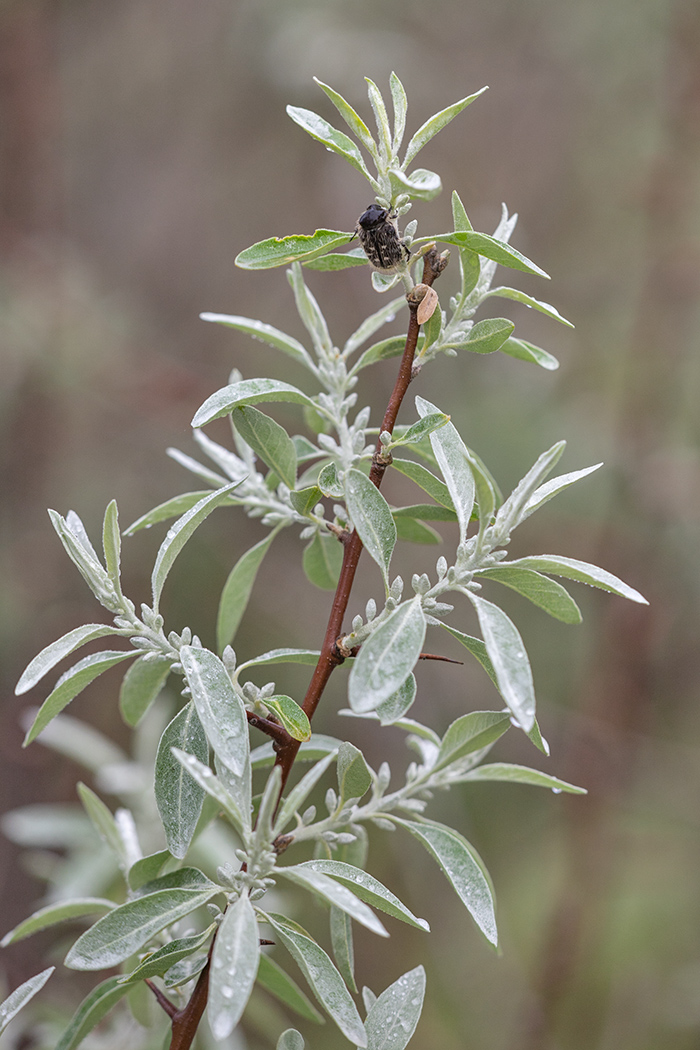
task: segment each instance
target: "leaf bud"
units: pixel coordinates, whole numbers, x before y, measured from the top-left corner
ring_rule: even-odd
[[[439,580],[442,580],[445,576],[447,572],[448,567],[447,562],[444,556],[441,556],[438,560],[436,564],[436,572]]]
[[[367,622],[371,622],[376,616],[377,611],[376,602],[373,598],[370,598],[366,604],[365,613],[365,617]]]
[[[316,814],[316,808],[313,804],[306,809],[302,815],[301,820],[302,824],[306,826],[310,824],[315,820]]]
[[[404,583],[401,576],[397,576],[391,584],[389,594],[395,601],[399,601],[403,593]]]
[[[353,632],[357,633],[363,625],[363,621],[362,616],[358,614],[353,618],[351,626]]]
[[[222,654],[222,661],[229,674],[233,674],[235,670],[237,660],[235,652],[231,646],[227,644]]]
[[[338,800],[336,792],[333,788],[328,788],[325,797],[325,804],[329,813],[333,813],[336,809]]]
[[[413,589],[416,594],[425,595],[430,588],[430,581],[427,575],[424,573],[419,576],[416,574],[413,575],[411,583]]]

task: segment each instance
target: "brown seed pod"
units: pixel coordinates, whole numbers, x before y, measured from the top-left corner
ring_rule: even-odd
[[[433,314],[437,306],[439,301],[437,292],[431,287],[428,287],[424,296],[418,306],[416,318],[419,324],[423,324],[428,321]]]

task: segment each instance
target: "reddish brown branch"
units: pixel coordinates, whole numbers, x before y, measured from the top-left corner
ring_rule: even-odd
[[[151,979],[145,979],[145,983],[151,991],[159,1004],[168,1016],[172,1019],[176,1016],[178,1012],[177,1008],[154,983]]]
[[[288,732],[280,724],[262,716],[246,710],[248,722],[252,727],[260,730],[271,737],[277,747],[282,747],[287,746],[292,738]]]

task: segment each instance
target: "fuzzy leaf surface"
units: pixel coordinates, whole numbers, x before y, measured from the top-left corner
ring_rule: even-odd
[[[368,1040],[368,1050],[404,1050],[414,1033],[422,1011],[426,983],[425,972],[421,965],[406,973],[386,989],[371,1006],[367,1014],[366,1025]]]
[[[466,447],[453,424],[448,423],[430,435],[431,446],[448,488],[459,522],[461,543],[465,541],[468,527],[474,505],[475,493],[475,485],[468,459]],[[420,415],[424,416],[439,410],[424,398],[416,397],[416,406]]]
[[[217,647],[219,652],[232,643],[248,604],[260,566],[276,534],[274,531],[243,554],[233,567],[224,585],[219,604],[217,619]]]
[[[263,240],[241,251],[235,258],[235,263],[238,267],[249,270],[267,269],[315,258],[347,243],[352,238],[352,233],[325,229],[318,229],[311,235],[291,235],[280,238],[274,237]]]
[[[357,469],[352,469],[347,472],[345,483],[346,504],[353,523],[367,552],[379,566],[388,586],[388,574],[390,561],[397,538],[396,528],[387,502],[369,478]]]
[[[206,312],[199,315],[200,319],[235,329],[280,350],[304,366],[309,367],[312,363],[310,356],[302,344],[297,340],[274,327],[261,321],[240,316]]]
[[[227,1038],[239,1022],[252,991],[258,968],[260,949],[257,918],[247,893],[242,893],[236,902],[229,905],[219,928],[213,952],[207,1010],[211,1029],[215,1039],[222,1040]]]
[[[341,156],[366,177],[368,173],[361,154],[358,148],[350,138],[338,130],[314,112],[300,107],[287,106],[287,114],[312,137],[324,144],[327,148]],[[352,234],[346,234],[346,239],[350,238]]]
[[[173,755],[172,747],[193,755],[202,763],[208,762],[209,746],[194,703],[189,702],[175,717],[165,729],[160,739],[155,766],[155,795],[169,850],[174,857],[181,859],[185,857],[195,831],[206,793]]]
[[[466,755],[491,745],[506,732],[510,724],[509,715],[498,712],[480,711],[467,713],[454,721],[448,728],[442,740],[435,768],[439,769],[458,761]]]
[[[16,1014],[40,991],[56,968],[52,966],[25,981],[0,1004],[0,1034],[4,1030]]]
[[[477,577],[495,580],[528,598],[531,602],[561,621],[570,624],[579,624],[582,618],[577,604],[564,587],[540,573],[526,568],[500,565],[490,569],[480,571]]]
[[[408,166],[420,150],[457,115],[483,93],[488,88],[484,87],[477,92],[457,102],[437,113],[424,123],[413,136],[408,145],[403,165],[404,170]]]
[[[586,794],[587,790],[548,774],[520,765],[505,763],[494,763],[481,765],[464,774],[463,781],[499,781],[537,786],[548,788],[556,792],[564,792],[576,794]]]
[[[507,563],[508,565],[532,569],[539,572],[556,575],[593,586],[641,604],[648,604],[647,600],[637,591],[606,570],[592,564],[556,555],[540,555],[523,558]]]
[[[294,443],[283,427],[270,417],[251,406],[241,406],[234,409],[231,414],[232,421],[239,433],[256,454],[289,488],[293,490],[296,480],[297,461]]]
[[[492,664],[499,690],[520,726],[528,733],[533,727],[535,718],[535,696],[531,668],[521,636],[508,616],[497,606],[470,592],[469,597],[476,609],[487,652]]]
[[[316,1023],[324,1023],[324,1019],[292,978],[270,957],[261,952],[258,969],[257,982],[271,994],[299,1015]]]
[[[298,870],[307,869],[322,873],[335,879],[352,890],[355,895],[365,902],[389,915],[423,931],[429,932],[429,925],[425,920],[417,917],[386,887],[373,876],[358,867],[343,861],[317,859],[305,862],[296,866]]]
[[[5,947],[12,943],[17,942],[41,930],[71,919],[91,914],[100,913],[111,910],[116,906],[113,901],[104,898],[86,897],[75,899],[58,901],[39,909],[7,933],[0,942],[0,947]]]
[[[227,671],[220,659],[208,650],[184,646],[180,649],[180,658],[199,717],[207,737],[216,755],[226,768],[239,778],[245,776],[248,770],[249,742],[247,718],[244,706],[234,689]]]
[[[374,631],[363,645],[350,673],[349,684],[349,702],[353,712],[362,713],[374,710],[384,701],[397,691],[412,671],[420,655],[426,631],[426,621],[421,606],[421,600],[418,596],[398,606],[380,626]]]
[[[95,639],[109,635],[119,635],[123,632],[118,629],[109,625],[99,624],[87,624],[72,630],[43,649],[29,664],[21,676],[15,689],[15,695],[22,695],[32,688],[64,658],[83,645]]]
[[[121,713],[126,723],[133,727],[137,725],[160,693],[170,673],[171,660],[166,657],[159,657],[155,654],[150,654],[148,658],[142,656],[129,667],[125,675],[120,689],[119,704]]]
[[[220,389],[210,396],[195,414],[191,425],[196,428],[228,414],[239,405],[254,405],[260,403],[285,402],[301,404],[316,409],[314,401],[297,388],[288,383],[272,379],[253,379],[243,380]]]
[[[320,871],[303,865],[277,867],[277,874],[302,887],[349,915],[356,921],[378,935],[388,937],[388,933],[383,925],[370,909],[347,885],[337,881]]]

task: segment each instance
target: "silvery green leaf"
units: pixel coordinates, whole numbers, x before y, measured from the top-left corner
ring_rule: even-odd
[[[497,496],[491,476],[480,459],[470,449],[466,449],[466,455],[475,483],[475,493],[478,506],[479,530],[481,535],[491,523],[496,507]]]
[[[329,920],[331,943],[334,958],[341,974],[348,988],[353,992],[358,992],[354,974],[354,946],[352,926],[352,919],[348,913],[331,904]]]
[[[342,741],[337,738],[314,732],[310,741],[301,743],[296,761],[316,761],[323,758],[331,753],[335,754]],[[276,756],[271,741],[254,749],[251,755],[251,765],[253,769],[259,769],[274,763]]]
[[[129,845],[124,836],[120,827],[111,811],[95,792],[80,781],[77,785],[77,792],[91,822],[102,839],[118,860],[120,866],[125,873],[135,858],[130,857]]]
[[[509,715],[498,712],[481,711],[464,714],[449,726],[442,740],[434,769],[438,769],[453,764],[468,754],[490,746],[506,732],[510,724]]]
[[[527,502],[521,515],[521,522],[528,517],[556,495],[577,481],[590,474],[601,467],[602,462],[589,467],[554,478],[538,487]]]
[[[198,526],[208,517],[211,512],[227,500],[237,483],[231,483],[206,496],[177,520],[169,529],[156,557],[151,579],[153,600],[152,605],[154,612],[157,612],[160,598],[165,581],[177,557]]]
[[[362,369],[379,361],[401,356],[404,352],[406,340],[405,336],[391,336],[374,344],[364,351],[351,370],[349,374],[353,376]],[[382,291],[387,289],[377,289]]]
[[[339,476],[337,464],[333,461],[324,465],[319,472],[317,484],[325,496],[338,499],[342,498],[344,493],[342,481]]]
[[[343,558],[343,549],[342,545],[335,536],[326,535],[317,531],[309,544],[305,547],[302,558],[303,570],[308,580],[315,586],[321,589],[335,591],[337,585]]]
[[[513,566],[532,569],[539,572],[560,576],[596,587],[641,604],[648,604],[647,600],[637,591],[606,570],[592,564],[556,555],[538,555],[515,560],[506,564]]]
[[[181,662],[202,725],[213,750],[224,766],[237,777],[245,777],[249,767],[249,738],[246,712],[242,702],[233,688],[229,675],[220,659],[208,650],[183,646],[180,651]]]
[[[0,947],[4,947],[17,942],[37,932],[65,921],[86,915],[103,913],[116,907],[113,901],[103,898],[89,897],[57,901],[39,909],[3,936],[0,942]]]
[[[100,919],[76,941],[66,957],[65,965],[72,969],[85,970],[98,970],[112,967],[124,961],[139,950],[159,932],[190,914],[221,892],[221,888],[206,880],[200,888],[175,888],[159,890],[123,904]],[[178,872],[172,875],[182,875]]]
[[[147,658],[143,656],[136,660],[127,670],[120,689],[119,704],[122,716],[127,724],[133,727],[137,725],[161,691],[170,673],[172,661],[167,657],[151,653]]]
[[[210,1027],[216,1040],[226,1039],[237,1025],[251,995],[257,972],[260,953],[258,926],[255,911],[245,891],[226,911],[215,941],[211,967],[207,1010]]]
[[[368,317],[348,339],[343,347],[343,356],[349,356],[385,324],[393,321],[400,310],[406,306],[405,295],[395,299]],[[402,347],[405,343],[405,337],[401,337]]]
[[[549,275],[542,269],[506,242],[486,234],[470,230],[459,232],[450,232],[446,234],[440,234],[430,238],[420,238],[419,241],[435,240],[469,250],[498,264],[549,279]]]
[[[415,676],[411,673],[401,686],[390,696],[379,705],[376,712],[382,725],[391,725],[401,720],[412,705],[416,697],[417,687]]]
[[[352,710],[358,713],[373,711],[400,687],[412,671],[419,657],[426,631],[426,623],[421,604],[422,599],[418,596],[398,606],[381,625],[376,628],[362,647],[353,665],[349,680],[349,700]]]
[[[239,792],[239,797],[235,798],[228,789],[206,764],[201,762],[192,755],[174,748],[173,755],[195,781],[209,796],[215,800],[242,837],[250,831],[251,825],[250,804],[245,805],[244,792]]]
[[[217,647],[220,653],[228,645],[232,644],[237,630],[247,607],[255,582],[258,570],[277,532],[275,530],[243,554],[233,567],[224,585],[219,604],[217,619]]]
[[[151,881],[160,875],[163,868],[172,858],[169,850],[165,849],[141,858],[132,865],[128,872],[128,885],[133,890],[138,890],[146,883]]]
[[[76,535],[69,522],[56,512],[50,509],[48,513],[52,524],[66,552],[92,591],[102,604],[105,597],[114,597],[113,586],[106,571],[100,563],[86,535],[79,518],[74,516],[80,524],[81,532]],[[108,607],[112,608],[112,602]]]
[[[268,775],[259,805],[255,830],[255,838],[263,849],[273,837],[274,818],[281,789],[281,783],[282,775],[280,767],[275,765]]]
[[[563,622],[571,624],[580,623],[582,618],[579,608],[575,601],[561,585],[533,570],[501,564],[491,569],[479,571],[478,578],[492,579],[507,586],[526,597],[536,605]]]
[[[519,725],[528,733],[533,727],[535,718],[535,696],[531,668],[521,636],[508,616],[496,605],[472,593],[467,592],[477,612],[487,652],[492,664],[499,690]]]
[[[421,1015],[426,985],[425,972],[421,965],[406,973],[391,985],[379,996],[369,1009],[366,1020],[366,1026],[368,1041],[368,1050],[404,1050],[414,1033]]]
[[[361,248],[357,248],[344,252],[333,252],[310,261],[303,261],[302,264],[305,269],[327,272],[336,272],[347,269],[362,266],[367,266],[368,262],[367,257]]]
[[[361,799],[369,789],[372,783],[372,776],[362,752],[352,744],[348,742],[343,742],[338,750],[337,761],[337,773],[339,796],[341,803],[352,798]]]
[[[305,405],[315,409],[316,405],[311,398],[290,384],[275,379],[243,380],[222,388],[209,397],[196,413],[192,421],[192,426],[197,428],[228,414],[236,407],[243,404],[250,405],[268,402],[289,402]]]
[[[396,194],[405,193],[414,199],[423,200],[431,200],[441,192],[442,183],[438,174],[430,170],[419,168],[409,174],[397,169],[391,169],[389,173],[393,190]]]
[[[464,232],[471,231],[473,228],[467,214],[463,204],[457,192],[453,191],[451,200],[454,228],[456,232]]]
[[[542,313],[552,318],[557,320],[568,327],[574,328],[574,325],[560,314],[554,307],[547,303],[534,298],[519,290],[508,287],[499,287],[489,290],[484,297],[497,296],[521,303]]]
[[[442,538],[438,532],[430,526],[417,519],[399,516],[394,513],[394,518],[397,529],[397,536],[400,541],[424,544],[438,544],[442,542]],[[454,516],[451,520],[455,520]]]
[[[315,666],[320,655],[320,650],[312,650],[289,648],[278,648],[259,655],[241,664],[238,670],[254,666],[262,666],[281,663],[300,664],[307,666]]]
[[[500,351],[515,359],[535,363],[544,368],[551,371],[559,369],[559,361],[547,351],[527,341],[511,337],[500,347]]]
[[[327,753],[307,772],[284,800],[275,821],[273,830],[275,834],[281,833],[297,811],[299,811],[315,786],[337,755],[337,747]]]
[[[377,271],[372,271],[371,278],[372,285],[375,291],[381,294],[386,292],[397,285],[399,278],[399,274],[384,274]]]
[[[287,272],[287,276],[295,297],[295,303],[300,317],[311,337],[316,351],[319,356],[334,355],[334,350],[324,315],[316,299],[304,281],[302,270],[299,265],[294,265]]]
[[[338,971],[326,953],[309,935],[302,927],[280,915],[267,913],[266,917],[292,956],[306,978],[319,1002],[349,1041],[362,1049],[367,1045],[365,1030],[355,1005]]]
[[[133,658],[138,654],[136,650],[129,651],[103,651],[84,658],[61,676],[53,690],[42,705],[25,737],[23,746],[26,746],[34,740],[51,720],[58,714],[81,692],[93,681],[108,669],[125,660]]]
[[[378,880],[368,873],[356,866],[342,861],[318,859],[304,862],[296,866],[297,870],[308,869],[328,875],[352,890],[355,895],[365,902],[393,917],[421,930],[429,932],[429,924],[423,919],[417,918],[399,899]]]
[[[119,978],[120,982],[130,984],[157,976],[162,976],[175,964],[188,957],[208,943],[216,929],[216,925],[212,924],[200,934],[172,940],[145,958],[135,969]]]
[[[458,114],[485,91],[488,87],[484,87],[477,92],[451,105],[433,116],[421,126],[411,139],[408,145],[403,165],[404,170],[408,166],[421,149]]]
[[[257,977],[257,983],[291,1009],[308,1020],[318,1023],[325,1021],[296,983],[273,959],[261,952]]]
[[[353,468],[345,474],[345,485],[346,505],[354,526],[366,550],[381,569],[387,588],[389,565],[397,537],[395,525],[387,502],[373,483],[360,471]]]
[[[420,463],[393,456],[391,466],[409,478],[442,506],[454,510],[454,505],[447,486],[430,471]]]
[[[365,80],[368,86],[368,95],[374,114],[379,134],[379,141],[380,151],[383,156],[388,158],[391,154],[392,147],[391,140],[391,135],[386,108],[380,91],[375,83],[365,76]]]
[[[359,150],[349,137],[335,128],[313,111],[298,107],[287,106],[287,112],[293,121],[332,151],[342,156],[355,168],[369,179],[370,177]]]
[[[46,983],[56,968],[51,966],[23,983],[0,1004],[0,1033],[4,1030],[12,1019],[38,992]]]
[[[319,229],[310,235],[293,235],[268,238],[245,249],[238,254],[234,261],[238,267],[249,270],[267,269],[290,264],[294,262],[313,259],[346,243],[353,237],[351,232],[323,229]]]
[[[586,789],[578,787],[551,775],[519,765],[504,763],[495,763],[478,766],[463,775],[462,781],[501,781],[545,787],[555,791],[560,791],[577,794],[587,794]]]
[[[390,78],[390,86],[392,97],[394,115],[393,150],[395,154],[398,152],[403,138],[407,111],[407,99],[406,92],[402,83],[396,74],[392,71]]]
[[[118,1001],[128,993],[130,986],[119,983],[119,975],[108,978],[95,987],[85,998],[76,1011],[56,1046],[56,1050],[74,1050]]]
[[[504,318],[489,318],[476,323],[470,330],[465,339],[456,340],[448,340],[445,345],[453,346],[467,351],[485,354],[489,354],[498,351],[511,334],[515,327],[512,321]]]
[[[121,537],[119,528],[117,502],[113,499],[106,509],[103,524],[103,549],[107,571],[110,578],[119,592],[120,570]]]
[[[303,1038],[297,1030],[293,1029],[286,1029],[280,1036],[276,1045],[276,1050],[304,1050],[305,1043]]]
[[[500,542],[512,532],[523,519],[522,515],[531,497],[547,475],[553,468],[561,456],[566,446],[566,441],[560,441],[538,457],[537,461],[521,480],[499,509],[495,521],[494,530]]]
[[[208,495],[210,490],[198,490],[193,492],[185,493],[172,498],[160,504],[134,521],[129,527],[124,530],[124,535],[130,536],[142,529],[147,529],[160,522],[171,518],[180,516],[189,510],[203,498]],[[214,474],[215,480],[214,484],[218,487],[226,483],[226,479]],[[208,475],[213,472],[206,471]]]
[[[304,366],[314,371],[315,367],[307,351],[299,341],[274,327],[261,321],[240,316],[206,312],[199,315],[201,320],[217,323],[245,333],[255,339],[266,343],[280,350]]]
[[[487,939],[495,946],[498,942],[498,938],[495,917],[493,891],[483,862],[474,849],[457,831],[432,821],[413,822],[391,816],[393,820],[409,830],[421,843],[435,860]]]
[[[99,777],[105,767],[130,765],[126,753],[96,728],[68,715],[60,714],[42,732],[41,743],[55,751],[88,769]],[[28,727],[34,715],[33,709],[27,709],[20,720],[23,727]]]
[[[439,412],[429,413],[416,423],[412,425],[397,438],[390,443],[390,448],[403,445],[413,444],[428,436],[436,430],[440,428],[450,421],[450,417],[443,413]]]
[[[351,105],[337,92],[314,76],[313,79],[329,98],[352,132],[373,157],[377,156],[374,140],[367,126]]]
[[[95,639],[109,635],[121,635],[121,631],[114,627],[102,624],[88,624],[72,630],[43,649],[29,664],[21,676],[15,689],[16,695],[22,695],[33,687],[65,657],[83,645]]]
[[[383,925],[366,904],[345,884],[335,880],[317,869],[302,865],[278,867],[275,872],[281,876],[311,892],[350,915],[356,921],[378,935],[387,937],[388,933]]]
[[[393,519],[410,518],[421,520],[440,521],[456,521],[457,517],[455,511],[447,507],[431,504],[415,504],[409,506],[392,508]]]
[[[208,761],[209,749],[208,742],[197,713],[194,703],[190,701],[175,717],[166,728],[161,736],[155,763],[155,796],[169,850],[174,857],[181,859],[185,857],[195,831],[201,813],[205,792],[172,753],[173,747],[194,756],[203,764]]]
[[[313,512],[323,497],[322,490],[315,484],[302,488],[292,489],[289,494],[289,499],[295,511],[302,516],[311,516]]]
[[[281,725],[285,728],[292,738],[299,741],[311,739],[311,729],[308,717],[299,705],[290,697],[283,694],[273,696],[265,697],[264,703],[276,716]]]
[[[468,459],[467,449],[453,424],[448,423],[430,435],[430,442],[437,461],[446,483],[458,517],[460,530],[460,543],[465,541],[468,527],[474,505],[475,485]],[[416,397],[416,405],[419,415],[423,416],[439,410],[424,398]]]

